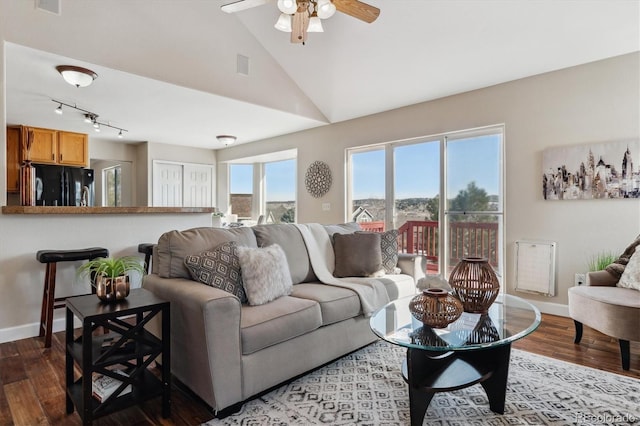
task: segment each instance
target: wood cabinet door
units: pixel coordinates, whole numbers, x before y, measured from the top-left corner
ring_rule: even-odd
[[[56,130],[28,127],[24,129],[23,138],[28,138],[31,133],[33,139],[30,151],[29,153],[23,153],[23,159],[31,159],[32,163],[56,164],[57,157],[58,133]]]
[[[60,131],[58,134],[58,163],[62,165],[67,165],[84,167],[88,167],[88,135],[86,134]]]
[[[7,156],[6,160],[7,166],[7,192],[18,192],[19,188],[18,184],[19,178],[19,165],[20,161],[19,156],[21,128],[17,127],[7,127]]]

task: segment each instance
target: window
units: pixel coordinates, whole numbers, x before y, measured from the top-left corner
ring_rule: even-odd
[[[238,219],[261,223],[291,223],[296,221],[297,167],[297,150],[288,150],[234,160],[228,164],[228,187],[229,195],[228,202],[231,208],[231,212],[238,215]]]
[[[296,216],[296,160],[285,160],[264,164],[265,198],[265,204],[264,213],[268,222],[279,223],[294,223]]]
[[[122,205],[122,191],[121,180],[122,174],[121,165],[116,165],[118,166],[109,167],[102,170],[103,190],[102,188],[103,197],[102,206],[115,207]]]
[[[230,201],[231,209],[231,213],[237,215],[239,219],[252,219],[253,193],[253,164],[230,164],[229,173]]]
[[[502,159],[503,127],[492,127],[478,131],[454,133],[407,142],[390,143],[372,148],[348,150],[348,177],[349,199],[347,217],[359,222],[363,228],[373,231],[395,228],[400,232],[399,243],[401,252],[424,254],[428,260],[427,273],[446,271],[445,278],[463,256],[479,256],[488,258],[498,276],[502,276],[504,251],[503,246],[503,204],[502,187],[503,165]]]

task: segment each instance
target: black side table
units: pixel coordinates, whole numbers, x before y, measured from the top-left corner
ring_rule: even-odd
[[[72,413],[75,405],[84,424],[91,424],[92,420],[158,396],[162,396],[162,417],[170,417],[170,303],[143,289],[133,289],[125,300],[115,303],[104,303],[94,295],[90,295],[68,298],[66,304],[66,414]],[[122,383],[110,396],[101,402],[92,396],[92,376],[95,372],[118,379]],[[143,328],[157,313],[162,313],[162,335],[160,339]],[[147,367],[160,355],[162,356],[162,376],[160,381]],[[82,321],[82,335],[74,339],[73,319],[74,315]],[[80,378],[74,381],[74,362],[82,369]],[[95,336],[92,331],[102,326],[108,333]],[[114,372],[115,368],[126,372],[126,377]],[[133,317],[135,321],[125,321],[122,317]]]

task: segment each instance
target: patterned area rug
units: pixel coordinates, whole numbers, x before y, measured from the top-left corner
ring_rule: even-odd
[[[479,384],[459,391],[436,394],[432,400],[424,420],[425,425],[640,425],[640,380],[588,368],[517,350],[512,349],[504,416],[490,411],[485,392]],[[387,425],[410,425],[407,385],[401,377],[400,367],[406,353],[405,349],[380,341],[245,404],[239,413],[221,420],[213,418],[206,426],[223,425]]]

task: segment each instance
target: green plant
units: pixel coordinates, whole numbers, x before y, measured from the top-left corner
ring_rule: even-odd
[[[214,212],[211,214],[213,218],[214,217],[223,217],[226,215],[222,212],[217,211],[219,212]]]
[[[144,276],[146,272],[144,265],[140,263],[140,259],[135,256],[123,256],[125,257],[113,258],[97,258],[89,261],[80,266],[77,271],[77,277],[95,277],[102,276],[110,278],[114,278],[125,275],[129,272],[137,272]]]
[[[591,256],[588,260],[587,265],[590,272],[603,270],[610,264],[619,258],[612,252],[603,251]]]

